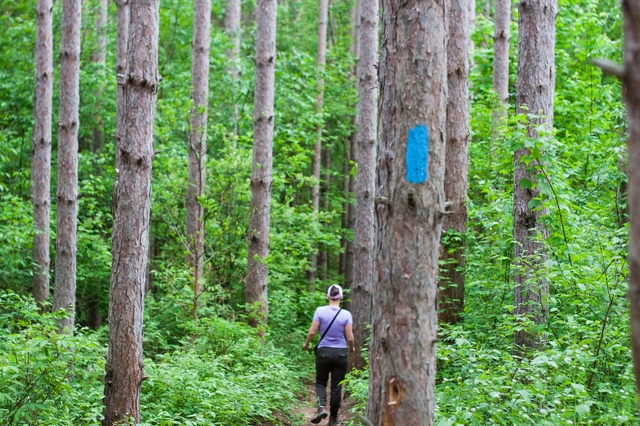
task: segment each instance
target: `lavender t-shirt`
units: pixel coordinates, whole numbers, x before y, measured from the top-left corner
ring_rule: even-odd
[[[345,326],[353,323],[351,313],[348,311],[343,309],[336,318],[328,332],[319,344],[319,347],[348,348],[344,333]],[[313,321],[317,321],[320,323],[319,332],[321,337],[340,308],[327,306],[322,306],[317,308],[314,314]]]

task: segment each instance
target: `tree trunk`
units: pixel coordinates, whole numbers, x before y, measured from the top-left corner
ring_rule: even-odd
[[[118,164],[120,153],[119,147],[123,136],[122,132],[124,128],[124,87],[125,73],[127,62],[127,48],[129,35],[130,13],[130,0],[116,0],[117,10],[117,25],[116,58],[116,78],[117,82],[116,93],[116,147],[115,151],[116,165]],[[118,179],[118,172],[116,169],[116,183]],[[115,201],[112,200],[112,206]]]
[[[325,173],[321,185],[321,192],[324,212],[328,212],[330,208],[330,182],[331,152],[331,148],[322,149],[322,164]],[[319,260],[320,278],[323,282],[327,280],[329,265],[329,257],[327,248],[324,243],[319,254]],[[323,222],[324,233],[328,227],[328,223]]]
[[[188,187],[186,203],[186,235],[189,251],[187,258],[188,263],[192,271],[193,285],[193,320],[197,324],[197,310],[198,300],[203,288],[202,284],[204,251],[204,235],[203,208],[198,198],[203,197],[205,192],[206,178],[206,151],[207,117],[209,86],[210,27],[211,17],[211,0],[195,0],[194,5],[193,45],[192,58],[192,79],[193,91],[191,95],[193,102],[193,108],[191,112],[188,154]]]
[[[509,51],[511,8],[511,0],[496,0],[494,35],[493,83],[493,87],[498,97],[499,104],[494,108],[493,115],[493,134],[494,140],[498,135],[497,130],[506,118],[508,109],[509,85]]]
[[[535,127],[543,122],[550,131],[553,121],[553,99],[555,79],[554,51],[555,47],[555,19],[557,12],[557,0],[520,0],[519,7],[518,71],[516,89],[516,100],[517,114],[530,113],[536,116],[529,119],[527,137],[534,138],[540,137]],[[528,317],[536,324],[544,323],[546,318],[549,288],[543,272],[546,254],[539,237],[546,238],[548,231],[543,228],[540,218],[548,212],[542,207],[534,210],[528,205],[532,200],[540,196],[539,188],[521,184],[524,179],[534,182],[534,173],[522,164],[521,158],[530,154],[527,148],[517,149],[514,158],[514,272],[515,291],[514,304],[514,314]],[[516,345],[532,347],[538,343],[539,337],[534,330],[522,330],[515,333],[515,341]]]
[[[637,392],[640,396],[640,219],[640,77],[640,23],[640,0],[622,0],[622,6],[624,17],[625,72],[625,93],[629,131],[628,147],[629,161],[629,202],[631,219],[630,234],[629,263],[630,275],[629,288],[631,323],[632,345]]]
[[[368,336],[368,327],[371,321],[371,310],[373,274],[373,261],[375,245],[374,212],[376,141],[377,119],[377,86],[378,30],[378,0],[360,0],[361,11],[360,34],[360,48],[358,65],[359,121],[357,137],[357,156],[358,172],[356,180],[356,212],[354,234],[354,271],[352,289],[352,312],[354,320],[354,334],[356,354],[353,358],[353,367],[361,369],[365,364],[361,352]]]
[[[132,0],[130,6],[129,39],[125,72],[122,79],[123,90],[121,139],[117,147],[118,155],[119,182],[116,189],[117,199],[112,238],[112,266],[109,307],[109,335],[105,382],[104,413],[103,424],[110,426],[117,422],[127,422],[130,418],[140,423],[140,407],[139,400],[141,385],[145,377],[143,373],[142,338],[145,280],[148,244],[153,148],[153,128],[158,81],[158,36],[159,0]]]
[[[231,75],[234,86],[235,87],[239,78],[240,66],[239,68],[240,54],[240,43],[241,1],[239,0],[228,0],[225,18],[225,29],[232,42],[232,48],[227,51],[227,57],[229,61],[228,71]],[[238,105],[234,101],[234,135],[237,136],[238,114]],[[237,142],[235,137],[233,138],[234,147]]]
[[[351,194],[355,193],[355,177],[351,172],[352,167],[351,160],[355,161],[357,149],[357,130],[352,133],[349,141],[345,141],[345,150],[347,152],[343,169],[344,179],[343,189],[345,194],[345,201],[343,204],[343,212],[342,223],[343,229],[349,229],[353,230],[355,226],[355,204],[350,200]],[[353,77],[358,82],[357,67],[360,41],[361,1],[356,0],[356,4],[352,6],[351,13],[351,18],[352,24],[351,33],[350,52],[353,56],[356,62],[353,71]],[[354,254],[353,241],[350,241],[343,233],[342,244],[344,252],[341,257],[341,262],[340,275],[344,275],[344,284],[343,288],[350,291],[353,280],[353,266]],[[352,122],[355,129],[358,129],[358,105],[356,105]],[[351,297],[347,297],[343,305],[345,309],[351,309]]]
[[[412,0],[402,3],[391,0],[383,0],[382,37],[379,72],[380,80],[380,122],[377,179],[376,234],[377,238],[374,277],[368,416],[375,425],[429,426],[433,424],[435,405],[434,393],[436,368],[438,252],[444,204],[444,160],[446,135],[447,61],[446,47],[447,25],[446,3],[435,0]]]
[[[108,10],[108,0],[99,0],[96,10],[97,19],[95,25],[95,31],[98,35],[98,45],[91,55],[91,61],[97,64],[100,75],[102,75],[104,66],[106,62],[107,28]],[[96,153],[102,151],[104,141],[103,120],[100,113],[101,109],[101,98],[103,89],[101,86],[96,94],[96,101],[94,107],[92,137],[92,151]]]
[[[53,311],[64,309],[68,312],[68,316],[60,320],[60,330],[67,328],[72,334],[74,329],[76,290],[77,219],[78,209],[78,151],[79,105],[80,44],[81,32],[81,0],[62,0],[62,17],[60,47],[60,88],[58,142],[57,224],[56,233],[55,270],[55,287],[52,307]]]
[[[35,229],[33,247],[34,269],[33,292],[36,303],[41,304],[47,300],[49,295],[50,247],[49,243],[50,227],[50,184],[51,150],[52,103],[53,87],[53,49],[52,16],[53,4],[52,0],[38,0],[36,9],[37,29],[35,52],[36,71],[35,76],[34,117],[33,139],[31,152],[32,162],[31,166],[32,194],[32,201],[34,209],[34,225]]]
[[[324,80],[323,75],[326,62],[326,48],[327,34],[328,12],[328,0],[319,0],[318,40],[317,53],[317,69],[318,73],[316,107],[317,114],[320,121],[317,127],[317,136],[314,148],[314,153],[312,163],[312,174],[316,181],[311,188],[311,199],[313,211],[317,221],[317,215],[319,208],[319,197],[320,171],[322,144],[323,122],[323,112]],[[311,290],[314,290],[317,273],[318,256],[315,252],[311,257],[310,262],[310,267],[307,275],[310,285]]]
[[[457,323],[464,310],[465,269],[467,214],[468,168],[469,120],[468,85],[469,65],[468,56],[469,30],[467,25],[457,25],[453,23],[469,21],[468,9],[468,0],[450,0],[448,19],[450,23],[447,47],[447,82],[448,86],[445,170],[444,186],[446,202],[452,206],[443,221],[443,236],[440,249],[440,258],[443,264],[440,271],[439,320],[452,324]]]
[[[245,283],[245,299],[250,311],[250,323],[253,327],[266,325],[268,314],[268,297],[267,287],[268,269],[267,260],[269,245],[270,208],[272,177],[272,152],[274,125],[274,108],[277,0],[258,0],[255,68],[254,127],[253,161],[251,183],[252,200],[250,210],[247,277]]]

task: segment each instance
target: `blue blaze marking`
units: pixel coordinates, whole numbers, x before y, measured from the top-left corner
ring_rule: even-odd
[[[406,154],[406,177],[407,181],[416,184],[425,182],[428,176],[427,172],[428,162],[428,131],[426,125],[417,125],[408,131]]]

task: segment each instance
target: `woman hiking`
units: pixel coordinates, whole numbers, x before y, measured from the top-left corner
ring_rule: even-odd
[[[348,368],[348,350],[355,353],[354,340],[352,328],[352,316],[350,312],[340,308],[340,302],[343,296],[343,292],[341,286],[334,284],[329,287],[327,294],[329,305],[319,307],[315,310],[313,321],[303,346],[303,350],[309,350],[309,345],[318,330],[320,334],[320,340],[316,346],[316,392],[318,404],[318,412],[310,419],[311,423],[317,424],[328,416],[326,408],[327,397],[326,391],[329,375],[331,373],[331,383],[330,416],[328,426],[338,425],[338,412],[341,402],[341,383],[344,379]]]

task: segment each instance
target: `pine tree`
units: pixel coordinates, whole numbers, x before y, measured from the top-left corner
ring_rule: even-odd
[[[36,9],[37,29],[35,52],[36,73],[35,77],[34,116],[33,138],[31,152],[31,161],[32,201],[34,209],[34,225],[35,229],[33,247],[33,255],[35,266],[33,277],[33,294],[37,303],[41,304],[47,300],[49,295],[50,248],[49,244],[50,230],[50,196],[52,107],[53,85],[53,45],[52,22],[53,0],[38,0]]]
[[[119,178],[115,191],[117,200],[115,210],[112,240],[112,267],[109,306],[109,333],[105,380],[103,425],[107,426],[132,420],[140,423],[140,391],[143,379],[142,333],[149,227],[153,146],[153,126],[159,77],[158,66],[159,0],[132,0],[130,4],[129,37],[124,73],[120,77],[123,97],[118,113],[123,113],[119,123],[123,127],[117,130],[120,138],[117,142]]]
[[[354,234],[354,268],[352,290],[352,310],[354,322],[354,335],[356,351],[354,362],[354,368],[364,368],[364,361],[360,351],[364,346],[369,333],[368,327],[371,321],[371,309],[373,274],[373,262],[375,246],[374,211],[377,118],[377,72],[376,68],[378,55],[378,0],[360,0],[361,21],[359,27],[360,48],[358,65],[359,123],[357,137],[357,156],[356,160],[358,167],[356,182],[356,212]]]
[[[232,42],[232,48],[227,51],[227,55],[230,65],[228,66],[228,70],[232,78],[234,86],[237,85],[239,77],[240,45],[241,41],[240,37],[241,11],[241,0],[228,0],[225,18],[225,27],[228,35]],[[234,102],[234,133],[237,137],[237,125],[239,116],[238,105]],[[236,145],[236,138],[233,138],[233,144]]]
[[[204,250],[204,211],[199,198],[204,196],[206,183],[207,110],[208,111],[211,4],[211,0],[195,0],[194,5],[193,45],[192,62],[192,82],[193,90],[191,94],[193,105],[191,113],[188,152],[188,186],[186,204],[186,235],[189,251],[187,259],[192,271],[193,283],[193,319],[197,324],[197,313],[198,299],[203,290],[202,286]]]
[[[58,141],[57,227],[56,232],[55,271],[55,288],[52,307],[54,311],[65,309],[69,315],[60,320],[60,328],[73,332],[75,314],[76,286],[77,223],[78,205],[78,142],[79,120],[79,95],[81,19],[81,0],[63,0],[62,5],[61,45],[60,50],[60,103]]]
[[[107,33],[108,9],[108,0],[99,0],[96,9],[95,33],[97,34],[97,45],[95,49],[91,54],[91,61],[98,65],[98,72],[102,75],[106,61]],[[100,113],[102,104],[101,100],[103,87],[100,87],[96,93],[96,102],[94,106],[94,112],[93,117],[94,123],[92,131],[92,150],[97,153],[102,150],[104,143],[103,119]]]
[[[319,122],[316,128],[317,134],[312,162],[312,176],[316,179],[311,189],[311,199],[313,212],[317,215],[319,209],[320,195],[319,197],[322,148],[323,119],[324,81],[323,75],[326,63],[327,23],[328,25],[328,6],[329,0],[319,0],[318,38],[317,53],[317,70],[318,72],[316,106]],[[310,260],[310,267],[308,271],[308,278],[311,288],[313,290],[317,276],[318,256],[315,251]]]
[[[251,180],[251,196],[250,219],[248,237],[248,256],[247,277],[245,281],[245,300],[251,311],[250,323],[254,326],[263,326],[267,323],[268,310],[267,289],[268,267],[266,263],[269,247],[269,233],[272,172],[272,152],[274,125],[275,63],[276,57],[276,34],[277,0],[258,0],[255,69],[254,125],[253,162]]]
[[[516,106],[518,114],[526,113],[530,114],[526,137],[534,139],[540,136],[536,129],[542,122],[550,130],[553,123],[553,106],[555,79],[555,20],[557,12],[557,0],[520,0],[519,7],[518,69],[516,88]],[[548,211],[544,208],[531,208],[531,202],[540,196],[540,189],[524,182],[535,182],[534,173],[521,161],[522,157],[531,154],[527,148],[520,148],[514,154],[514,203],[513,212],[514,262],[515,266],[514,277],[515,287],[514,314],[528,317],[536,324],[545,323],[549,291],[548,283],[544,276],[544,265],[546,254],[541,238],[546,238],[548,231],[544,229],[540,219]],[[515,333],[515,341],[516,345],[533,346],[540,340],[534,331],[522,330]]]
[[[457,323],[464,308],[465,270],[466,231],[467,223],[468,159],[469,129],[469,91],[468,87],[469,65],[468,51],[469,39],[469,20],[467,0],[451,0],[448,12],[449,26],[449,35],[447,45],[447,82],[448,86],[445,173],[444,186],[446,202],[452,206],[443,221],[443,232],[447,234],[443,238],[440,250],[440,257],[443,265],[440,272],[440,320],[449,323]]]
[[[377,236],[374,275],[368,416],[376,425],[432,425],[435,408],[434,392],[436,367],[438,254],[444,205],[444,160],[446,136],[446,76],[447,68],[446,53],[447,19],[445,3],[434,0],[414,0],[404,3],[382,0],[382,35],[379,74],[380,81],[377,186],[376,226]]]
[[[629,289],[631,320],[632,348],[637,394],[640,395],[640,254],[640,121],[640,63],[638,59],[640,55],[640,0],[622,0],[622,7],[624,14],[624,37],[625,53],[624,68],[620,74],[619,69],[616,70],[625,83],[624,95],[626,100],[629,137],[628,141],[629,175],[629,204],[631,217],[629,259],[629,268],[630,272]]]

